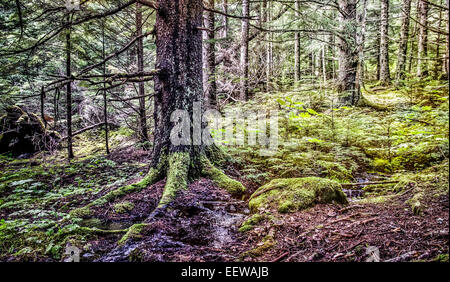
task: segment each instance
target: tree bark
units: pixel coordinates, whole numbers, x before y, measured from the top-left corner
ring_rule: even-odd
[[[294,81],[296,84],[300,81],[301,77],[301,69],[300,65],[301,51],[300,32],[295,32],[295,37],[294,41],[295,46],[294,72]],[[300,16],[299,9],[300,11],[300,5],[299,0],[295,0],[295,20],[299,20]]]
[[[109,144],[109,134],[107,108],[107,98],[106,81],[106,77],[103,78],[103,89],[104,87],[103,94],[103,109],[104,119],[105,137],[105,141],[106,153],[110,155]],[[106,21],[102,20],[102,60],[105,60],[105,55],[106,57],[105,50],[105,22]],[[106,62],[104,62],[102,66],[102,71],[104,76],[106,75]]]
[[[389,84],[390,82],[389,57],[389,45],[388,32],[389,10],[389,0],[381,0],[380,24],[380,80],[383,85]]]
[[[242,16],[245,17],[242,21],[241,28],[241,50],[240,55],[241,76],[240,83],[241,81],[240,96],[240,100],[247,101],[248,97],[248,67],[249,61],[248,54],[249,46],[248,48],[249,26],[249,0],[242,0]]]
[[[206,27],[204,45],[205,55],[204,61],[205,65],[204,80],[204,100],[206,108],[216,108],[217,104],[216,89],[216,84],[215,65],[216,67],[215,58],[215,22],[214,13],[205,11],[206,18],[205,21],[205,29]],[[208,0],[208,5],[210,9],[214,9],[215,1],[213,0]]]
[[[222,38],[227,38],[228,36],[228,30],[229,26],[228,17],[225,15],[223,15],[222,18],[222,26],[223,24],[222,31]],[[222,5],[222,9],[225,14],[229,13],[228,12],[228,0],[223,0]]]
[[[138,92],[139,100],[139,137],[142,142],[148,142],[149,140],[147,125],[146,108],[145,98],[145,94],[144,81],[139,82]],[[142,27],[142,15],[141,4],[137,2],[136,5],[136,36],[140,38],[137,41],[137,63],[138,73],[142,73],[144,70],[144,61],[143,46]]]
[[[428,74],[428,66],[426,58],[428,54],[428,31],[427,27],[428,23],[428,2],[421,0],[419,0],[419,31],[418,50],[417,77],[426,77]]]
[[[71,85],[72,81],[70,79],[72,75],[71,72],[71,29],[70,24],[69,26],[66,31],[66,75],[70,80],[66,86],[66,104],[67,118],[66,116],[67,122],[67,132],[68,156],[69,160],[74,157],[72,139],[72,89]],[[70,13],[68,16],[68,25],[70,22]]]
[[[338,89],[340,93],[339,103],[343,105],[355,105],[359,102],[360,94],[359,87],[357,87],[357,81],[356,81],[358,62],[358,49],[356,45],[357,40],[356,23],[357,23],[356,14],[357,0],[339,0],[338,3],[340,10],[340,17],[341,29],[344,34],[342,36],[338,36],[339,60],[339,85]]]
[[[406,60],[409,35],[410,15],[411,4],[411,0],[403,0],[402,3],[401,13],[402,15],[402,21],[400,33],[400,39],[399,43],[397,63],[396,70],[396,83],[398,84],[401,79],[402,81],[405,77]]]

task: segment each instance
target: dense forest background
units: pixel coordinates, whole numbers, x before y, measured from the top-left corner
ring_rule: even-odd
[[[448,179],[449,133],[448,107],[449,55],[449,0],[183,0],[45,1],[1,0],[0,15],[0,256],[1,261],[17,260],[58,261],[72,259],[66,250],[76,247],[84,261],[249,261],[367,261],[366,247],[374,245],[383,261],[448,261]],[[267,157],[258,155],[259,145],[219,144],[200,152],[167,146],[170,109],[200,99],[205,109],[215,109],[219,112],[273,110],[279,111],[279,147],[274,155]],[[171,205],[168,211],[159,211],[166,204]]]

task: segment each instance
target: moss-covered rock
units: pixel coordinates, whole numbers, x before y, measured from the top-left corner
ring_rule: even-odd
[[[304,178],[276,179],[261,187],[252,195],[249,204],[250,210],[255,211],[261,207],[265,206],[277,208],[279,212],[291,212],[308,208],[313,206],[318,203],[337,203],[344,204],[348,203],[346,196],[342,191],[341,186],[338,182],[324,178],[312,177],[308,177]]]

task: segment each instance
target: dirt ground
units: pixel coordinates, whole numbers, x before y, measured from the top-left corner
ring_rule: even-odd
[[[144,230],[135,238],[127,240],[125,244],[118,246],[119,235],[108,235],[89,243],[90,249],[83,254],[82,260],[91,261],[265,261],[305,262],[310,261],[365,261],[371,258],[369,250],[375,248],[380,261],[403,261],[430,260],[441,254],[448,254],[449,206],[449,195],[426,199],[426,208],[421,215],[415,215],[404,201],[410,197],[407,192],[384,203],[364,204],[353,201],[348,205],[321,204],[307,210],[286,214],[279,214],[275,211],[271,211],[276,219],[263,222],[248,232],[239,232],[238,228],[250,215],[245,199],[252,193],[255,187],[250,183],[246,183],[250,188],[243,200],[233,198],[224,191],[219,189],[209,179],[200,179],[190,184],[189,189],[182,192],[174,202],[170,204],[165,212],[152,218],[147,218],[155,208],[162,193],[165,182],[161,181],[137,193],[127,195],[108,205],[95,209],[95,218],[100,219],[100,227],[107,229],[127,228],[135,223],[146,223]],[[246,251],[258,249],[268,235],[272,236],[275,243],[257,255],[243,255]],[[133,211],[120,214],[114,211],[114,205],[124,201],[134,203]],[[239,178],[239,171],[230,167],[227,172],[235,177]]]

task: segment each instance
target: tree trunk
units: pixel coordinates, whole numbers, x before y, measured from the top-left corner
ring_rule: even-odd
[[[69,26],[66,32],[66,75],[69,79],[69,81],[66,86],[66,104],[67,118],[66,116],[67,122],[67,133],[68,139],[67,137],[68,158],[71,159],[74,157],[72,139],[72,89],[71,85],[72,81],[70,80],[71,76],[72,76],[71,71],[71,27]],[[70,24],[70,15],[68,15],[68,24]]]
[[[419,31],[418,50],[417,77],[426,77],[428,74],[428,66],[426,58],[428,54],[428,31],[427,27],[428,23],[428,2],[421,0],[419,0]]]
[[[102,66],[102,71],[104,76],[103,79],[103,89],[104,87],[103,94],[103,109],[104,119],[105,137],[105,141],[106,153],[108,154],[110,153],[109,146],[109,138],[108,125],[107,104],[107,99],[106,80],[106,76],[105,78],[106,72],[106,62],[104,62]],[[105,60],[105,55],[106,57],[105,50],[105,22],[106,21],[102,20],[102,60]]]
[[[242,16],[245,17],[242,21],[241,30],[241,55],[240,59],[241,73],[241,78],[240,99],[243,101],[247,101],[248,97],[248,65],[249,61],[248,54],[248,48],[249,26],[249,0],[242,0]]]
[[[357,34],[358,57],[359,61],[358,60],[357,79],[357,87],[360,87],[359,88],[364,85],[364,80],[365,72],[364,68],[365,64],[365,47],[366,31],[367,9],[367,0],[363,0],[362,3],[362,10],[360,14],[358,16],[358,21],[359,25],[361,28]]]
[[[357,87],[357,81],[356,81],[358,62],[358,49],[356,45],[357,40],[356,35],[356,10],[357,4],[356,0],[339,0],[338,2],[340,10],[340,21],[343,34],[338,36],[339,58],[339,85],[338,89],[340,93],[339,103],[343,105],[355,105],[359,102],[360,94],[359,87]]]
[[[204,99],[206,108],[216,108],[217,102],[216,92],[215,59],[215,22],[214,13],[205,11],[205,16],[206,14],[205,25],[206,29],[205,34],[204,49],[205,53],[204,64],[205,62],[204,82],[203,86],[204,88]],[[213,0],[208,0],[208,5],[210,9],[214,9],[215,1]]]
[[[389,0],[381,0],[380,24],[380,80],[383,85],[389,84],[390,82],[389,57],[389,46],[388,31],[389,9]]]
[[[222,31],[222,38],[227,38],[228,36],[228,28],[229,24],[228,21],[228,17],[225,15],[223,15],[222,18],[222,26],[223,24]],[[229,13],[228,12],[228,0],[223,0],[222,5],[222,9],[225,14]]]
[[[447,7],[447,23],[446,28],[447,32],[446,39],[446,51],[444,55],[444,71],[445,71],[447,76],[447,80],[450,80],[449,63],[449,36],[450,34],[448,33],[449,29],[449,0],[446,1]]]
[[[294,70],[294,81],[297,85],[300,80],[301,76],[300,57],[301,59],[300,32],[295,32],[295,37],[294,41],[295,45],[295,49]],[[295,0],[295,20],[299,20],[300,19],[300,15],[299,11],[300,9],[300,5],[299,0]]]
[[[202,174],[211,177],[219,187],[239,193],[246,189],[238,182],[228,178],[218,169],[212,168],[205,156],[211,150],[212,146],[203,146],[202,142],[209,136],[209,132],[204,134],[201,115],[203,110],[202,96],[203,92],[202,81],[202,34],[201,30],[203,9],[202,0],[159,0],[155,26],[156,38],[156,68],[160,70],[154,80],[155,88],[154,120],[155,124],[154,143],[151,165],[152,169],[146,177],[146,182],[153,182],[167,175],[165,187],[159,206],[162,207],[175,198],[177,191],[187,188],[188,181]],[[177,110],[181,110],[188,115],[188,125],[185,138],[180,143],[172,142],[179,133],[176,129],[183,125],[186,120],[181,121],[173,115]]]
[[[400,40],[399,44],[396,71],[396,83],[398,84],[401,79],[402,81],[405,77],[406,58],[407,54],[407,48],[409,36],[410,14],[411,4],[411,0],[403,0],[402,5],[402,23],[400,33]]]
[[[145,97],[145,93],[144,82],[139,82],[138,92],[139,100],[139,137],[142,142],[147,142],[149,141],[147,125],[146,108]],[[136,3],[136,36],[140,37],[137,41],[137,61],[138,73],[144,72],[144,65],[143,42],[143,37],[141,37],[142,33],[142,12],[140,3]]]

